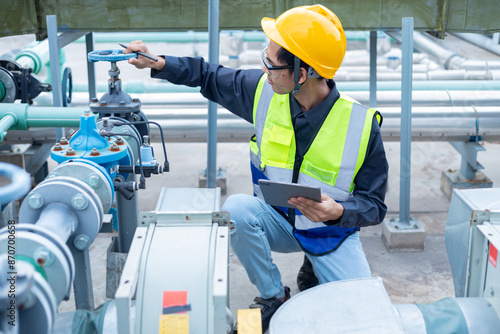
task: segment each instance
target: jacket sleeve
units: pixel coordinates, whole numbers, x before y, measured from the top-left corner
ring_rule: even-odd
[[[166,63],[164,67],[161,71],[151,70],[151,77],[160,79],[164,79],[174,84],[183,85],[191,87],[200,87],[200,91],[203,96],[208,99],[219,104],[234,114],[252,123],[253,119],[253,109],[254,97],[258,82],[263,73],[261,70],[238,70],[206,62],[200,57],[180,57],[164,56]]]
[[[338,220],[325,222],[325,224],[351,228],[375,225],[381,223],[386,216],[387,208],[384,202],[387,187],[388,175],[388,163],[386,157],[379,126],[374,116],[373,124],[365,160],[358,172],[354,180],[355,186],[352,197],[341,204],[344,206],[344,215]]]

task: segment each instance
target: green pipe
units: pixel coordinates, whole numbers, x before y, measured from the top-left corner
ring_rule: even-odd
[[[122,90],[130,94],[157,93],[184,93],[186,92],[191,93],[200,92],[200,87],[189,87],[180,85],[168,84],[146,84],[142,81],[130,81],[122,83]],[[88,84],[81,82],[79,83],[73,83],[73,92],[88,92]],[[97,91],[102,93],[108,91],[108,87],[107,83],[97,83]]]
[[[6,91],[2,81],[0,81],[0,101],[2,101],[5,96]]]
[[[1,119],[0,120],[0,142],[3,141],[4,137],[7,135],[7,131],[10,127],[16,123],[16,119],[14,115],[10,113],[3,115]]]
[[[0,139],[3,140],[7,130],[27,130],[32,127],[78,127],[80,124],[80,116],[88,111],[88,108],[40,107],[31,107],[27,104],[0,104]]]
[[[138,33],[132,32],[104,33],[94,33],[94,39],[95,43],[114,43],[119,42],[126,43],[135,40],[141,40],[145,42],[160,42],[181,43],[185,43],[208,42],[208,32],[199,32],[189,31],[187,32],[142,32]],[[265,42],[265,36],[263,33],[255,32],[243,32],[243,41],[250,41]],[[75,41],[81,43],[85,43],[85,37],[81,37]]]
[[[15,60],[21,67],[26,68],[32,68],[34,74],[40,73],[44,66],[48,65],[50,61],[50,56],[48,44],[47,40],[37,43],[33,43],[29,45],[24,49],[17,54]],[[60,66],[62,68],[66,59],[64,49],[60,49],[59,52]],[[48,71],[48,72],[50,76],[50,71]]]
[[[118,42],[125,43],[135,40],[141,40],[145,42],[159,42],[182,43],[208,42],[208,32],[203,32],[187,31],[185,32],[124,32],[110,33],[104,32],[98,33],[94,33],[94,39],[95,43],[114,43]],[[221,34],[235,32],[233,33],[243,34],[243,41],[248,42],[266,42],[266,37],[264,33],[260,31],[237,31],[221,31]],[[369,32],[357,31],[347,31],[346,36],[347,40],[365,40],[369,37]],[[82,37],[76,40],[77,43],[85,43],[85,37]]]

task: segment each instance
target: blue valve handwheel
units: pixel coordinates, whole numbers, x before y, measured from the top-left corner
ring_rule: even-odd
[[[21,168],[17,166],[4,162],[0,162],[0,176],[4,176],[8,178],[11,182],[4,186],[0,187],[0,204],[3,205],[20,198],[26,194],[31,188],[31,178],[29,174]]]
[[[114,62],[131,59],[132,58],[137,58],[138,54],[137,53],[123,54],[123,50],[119,49],[112,49],[110,50],[96,50],[88,53],[88,60],[91,62],[105,61]]]

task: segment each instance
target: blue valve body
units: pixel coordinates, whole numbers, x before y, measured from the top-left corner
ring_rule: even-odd
[[[61,145],[58,147],[54,146],[51,151],[51,155],[52,159],[59,163],[69,160],[76,159],[83,159],[91,161],[105,168],[108,173],[113,178],[117,177],[118,166],[118,162],[128,155],[127,145],[117,145],[112,149],[113,142],[110,138],[101,137],[98,131],[93,113],[81,115],[80,128],[71,138],[68,145]],[[68,152],[68,148],[72,148],[74,152]]]

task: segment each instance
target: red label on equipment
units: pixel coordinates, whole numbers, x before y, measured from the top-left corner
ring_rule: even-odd
[[[163,291],[163,308],[165,308],[175,306],[183,306],[187,304],[187,291]],[[187,312],[183,312],[181,313],[185,313]]]
[[[489,261],[496,269],[497,263],[497,259],[498,251],[494,246],[494,245],[490,243],[489,260]]]

